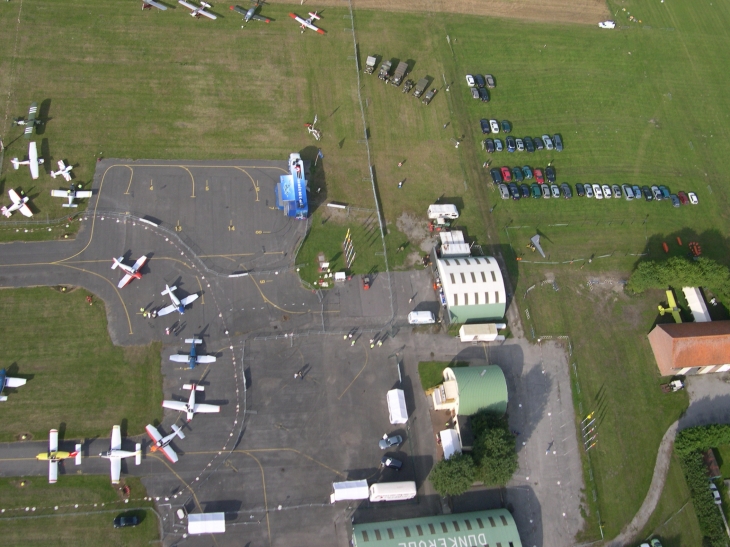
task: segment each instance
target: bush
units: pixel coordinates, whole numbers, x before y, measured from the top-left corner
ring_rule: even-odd
[[[703,452],[708,449],[730,444],[730,425],[713,424],[711,425],[694,427],[683,430],[678,433],[675,442],[675,451],[681,456],[697,451]]]
[[[453,454],[451,458],[440,461],[434,467],[429,475],[429,479],[434,488],[441,496],[454,495],[459,495],[467,491],[474,481],[475,472],[473,460],[468,454]]]
[[[638,295],[648,289],[665,289],[670,286],[679,286],[708,287],[717,293],[722,301],[729,302],[730,270],[726,267],[710,259],[700,257],[696,260],[679,257],[672,257],[665,261],[659,262],[652,261],[640,262],[630,277],[625,289]]]
[[[713,547],[724,547],[728,544],[719,507],[714,503],[714,499],[709,487],[709,483],[701,452],[695,451],[680,456],[680,460],[691,495],[692,501],[698,520],[701,532]]]

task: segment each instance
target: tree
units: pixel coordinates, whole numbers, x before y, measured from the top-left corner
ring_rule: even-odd
[[[441,496],[454,495],[459,495],[467,491],[474,481],[475,470],[472,458],[466,454],[454,454],[448,459],[444,459],[436,464],[429,475],[429,479],[434,488]]]
[[[517,469],[518,465],[517,454],[515,450],[515,437],[508,429],[497,428],[487,430],[475,438],[473,453],[474,461],[476,468],[476,478],[488,486],[501,486],[508,482]]]

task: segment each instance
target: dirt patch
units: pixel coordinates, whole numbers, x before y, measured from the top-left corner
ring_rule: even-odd
[[[396,223],[397,229],[407,237],[410,243],[419,247],[423,252],[428,252],[432,249],[436,242],[436,238],[428,229],[428,222],[411,214],[405,212],[398,217]]]
[[[383,0],[353,0],[353,9],[399,12],[436,12],[453,13],[504,18],[512,18],[543,22],[563,22],[589,24],[595,24],[610,17],[605,1],[601,0],[457,0],[453,1],[439,0],[408,0],[396,3]],[[328,6],[347,7],[341,0],[318,0],[317,6]],[[269,0],[274,3],[291,3],[287,0]]]

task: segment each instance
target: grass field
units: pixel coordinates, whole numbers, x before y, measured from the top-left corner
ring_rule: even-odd
[[[153,511],[153,503],[142,499],[147,495],[140,480],[132,477],[124,479],[131,491],[129,504],[125,504],[118,491],[109,484],[108,477],[80,476],[65,476],[56,484],[50,486],[44,478],[0,478],[0,498],[4,512],[0,520],[0,534],[3,538],[3,544],[9,546],[45,546],[49,545],[106,546],[132,546],[157,544],[159,537],[157,517]],[[120,515],[137,515],[141,522],[135,528],[113,529],[113,519]],[[130,511],[129,507],[140,509]]]
[[[31,434],[34,438],[47,439],[50,428],[56,428],[68,439],[110,435],[112,425],[121,424],[125,434],[134,435],[143,431],[145,425],[162,418],[160,403],[162,396],[159,343],[143,347],[114,347],[109,338],[104,304],[97,300],[92,307],[85,302],[87,291],[79,290],[64,293],[52,288],[0,290],[0,345],[3,349],[0,367],[7,369],[10,376],[28,378],[26,385],[10,391],[9,399],[2,407],[3,418],[0,422],[0,442],[16,440],[20,434]]]

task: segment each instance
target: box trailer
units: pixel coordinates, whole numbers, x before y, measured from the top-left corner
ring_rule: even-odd
[[[406,500],[414,498],[417,494],[416,482],[412,481],[406,481],[404,482],[376,483],[370,486],[370,495],[369,500],[373,502]]]
[[[506,340],[504,336],[498,334],[498,330],[506,329],[506,324],[486,323],[488,324],[466,324],[461,326],[459,332],[459,337],[462,342],[482,342],[501,341]]]
[[[404,391],[399,389],[394,389],[387,392],[387,402],[389,414],[389,420],[392,425],[406,423],[408,419],[408,415],[404,393]]]
[[[441,218],[456,219],[460,216],[456,205],[452,204],[433,204],[429,206],[427,211],[428,215],[428,218],[433,220]]]
[[[188,515],[188,534],[195,535],[202,534],[225,533],[225,513],[220,512],[214,513],[192,514]]]
[[[338,501],[369,499],[369,489],[367,480],[357,480],[355,481],[345,481],[333,483],[333,492],[330,499],[332,504]]]

